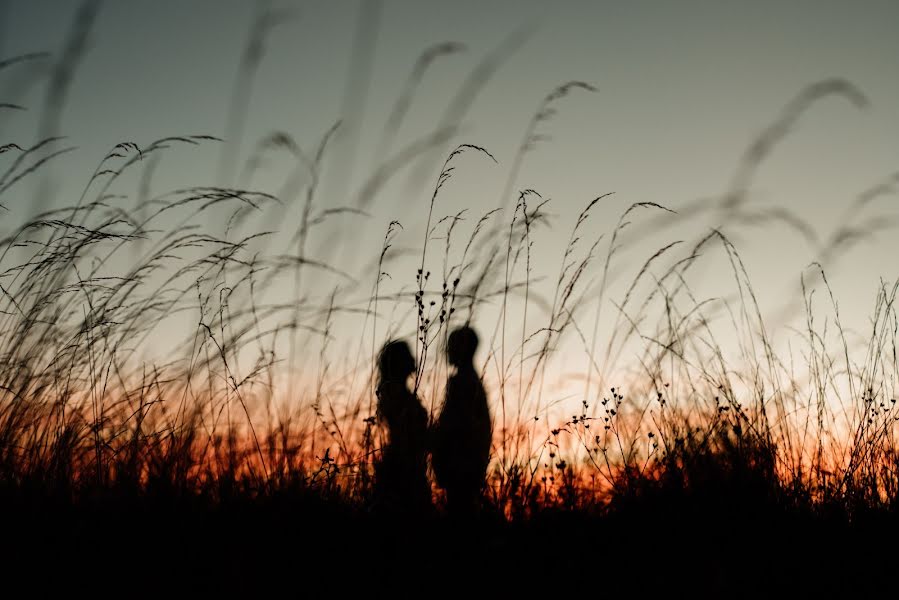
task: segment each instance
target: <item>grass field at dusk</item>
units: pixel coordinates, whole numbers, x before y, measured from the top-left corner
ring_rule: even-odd
[[[892,3],[862,2],[857,12],[808,2],[803,10],[698,4],[679,13],[658,2],[639,7],[509,4],[507,8],[390,3],[103,3],[0,2],[0,509],[6,580],[42,569],[60,585],[112,594],[183,580],[199,593],[275,587],[303,596],[306,581],[330,582],[334,590],[429,590],[485,578],[493,585],[539,583],[606,593],[684,597],[868,597],[889,589],[894,561],[889,542],[899,531],[899,381],[895,202],[899,188],[899,47],[882,24],[899,20]],[[449,384],[462,376],[449,336],[469,326],[479,341],[472,361],[490,412],[489,458],[477,506],[453,509],[432,454]],[[415,510],[383,500],[390,451],[405,461],[400,429],[387,414],[385,345],[405,341],[413,361],[397,385],[424,409],[427,500]]]

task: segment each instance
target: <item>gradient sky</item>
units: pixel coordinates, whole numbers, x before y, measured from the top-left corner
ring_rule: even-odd
[[[440,217],[466,207],[476,215],[495,207],[520,139],[541,98],[557,84],[579,79],[598,87],[597,94],[574,93],[557,104],[558,113],[542,132],[552,137],[527,156],[514,188],[533,188],[552,199],[553,227],[536,241],[535,272],[554,274],[577,213],[594,197],[612,191],[616,195],[597,209],[592,235],[611,230],[623,210],[633,202],[653,201],[675,209],[697,199],[713,199],[724,192],[746,147],[806,85],[829,78],[844,78],[859,88],[871,103],[861,111],[842,98],[827,98],[812,106],[760,170],[750,189],[750,203],[788,209],[809,224],[822,240],[845,221],[847,208],[859,193],[899,170],[899,3],[892,1],[800,1],[462,2],[388,1],[367,7],[377,18],[370,49],[361,50],[355,64],[370,65],[368,84],[351,75],[362,3],[345,1],[280,2],[272,4],[291,13],[266,39],[264,59],[253,83],[241,159],[245,159],[254,141],[275,130],[290,133],[308,153],[337,118],[347,125],[326,171],[320,207],[352,205],[360,182],[386,158],[381,147],[384,122],[419,54],[438,41],[463,43],[465,51],[439,59],[426,74],[392,150],[434,130],[468,74],[516,30],[532,32],[520,48],[506,56],[468,108],[455,141],[487,147],[500,164],[469,157],[459,164],[456,183],[436,210]],[[226,135],[229,103],[256,6],[245,1],[119,0],[103,4],[69,94],[61,128],[81,149],[56,166],[57,182],[81,182],[108,148],[124,139],[143,145],[162,136],[187,133]],[[356,275],[379,248],[388,221],[398,217],[406,228],[401,243],[419,244],[434,172],[420,188],[411,168],[377,198],[364,225],[350,218],[335,222],[336,231],[351,232],[353,242],[329,249],[324,235],[320,248]],[[814,247],[783,225],[769,225],[732,231],[764,308],[771,315],[798,295],[800,271],[817,255]],[[841,255],[830,268],[830,278],[849,326],[864,330],[880,277],[892,282],[898,275],[899,237],[892,231],[878,234]],[[43,0],[0,0],[0,57],[35,51],[59,52],[79,3]],[[181,154],[166,163],[156,183],[159,189],[215,181],[219,155],[210,152]],[[34,140],[43,88],[39,81],[20,102],[34,109],[0,119],[1,142]],[[692,239],[713,222],[681,223],[662,237],[637,244],[631,258],[637,267],[657,248],[675,239]],[[278,189],[285,167],[277,162],[265,166],[254,182],[265,189]],[[869,206],[866,216],[896,216],[894,193]],[[3,199],[13,210],[9,219],[25,217],[27,204]],[[709,265],[710,295],[721,274]],[[62,191],[55,200],[61,205],[73,201]]]

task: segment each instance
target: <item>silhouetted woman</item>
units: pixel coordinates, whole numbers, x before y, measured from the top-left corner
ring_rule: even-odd
[[[448,510],[452,513],[461,514],[475,512],[478,508],[488,466],[491,440],[491,420],[485,391],[480,378],[474,366],[474,355],[479,341],[474,330],[468,327],[462,327],[452,332],[448,338],[447,351],[449,363],[456,367],[456,372],[448,379],[445,401],[433,431],[432,465],[438,483],[446,492]]]
[[[380,420],[387,428],[387,443],[382,448],[381,457],[376,466],[375,479],[376,502],[379,508],[395,512],[421,512],[431,506],[431,493],[426,473],[427,465],[427,437],[428,415],[418,398],[408,387],[408,379],[416,370],[415,361],[407,344],[401,341],[390,341],[382,348],[379,358],[379,381],[377,389],[377,409]]]

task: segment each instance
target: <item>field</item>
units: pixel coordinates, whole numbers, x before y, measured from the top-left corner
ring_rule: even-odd
[[[113,145],[63,202],[49,200],[53,166],[77,150],[58,127],[95,7],[87,2],[60,59],[38,54],[0,59],[0,75],[14,74],[49,65],[49,87],[34,144],[0,137],[0,508],[7,579],[35,567],[81,588],[187,577],[196,586],[275,585],[321,579],[340,589],[344,572],[364,581],[412,581],[424,572],[447,583],[462,574],[635,594],[750,596],[775,590],[807,597],[875,590],[890,580],[899,488],[896,281],[873,286],[869,327],[862,337],[846,333],[827,276],[831,261],[885,225],[867,213],[876,200],[894,194],[899,176],[890,174],[859,195],[841,228],[825,239],[784,308],[793,328],[767,325],[737,240],[778,226],[801,238],[814,235],[802,216],[783,208],[759,209],[750,202],[753,179],[801,118],[824,103],[866,107],[865,94],[846,79],[826,79],[799,90],[749,145],[721,197],[684,204],[627,200],[601,190],[574,215],[557,215],[548,192],[516,188],[516,180],[568,101],[598,92],[592,84],[573,80],[547,92],[524,127],[516,155],[501,160],[488,148],[456,140],[462,118],[444,123],[384,158],[346,203],[325,196],[319,188],[344,122],[324,123],[319,141],[300,143],[283,130],[241,145],[247,98],[259,60],[254,51],[271,26],[263,17],[255,26],[231,97],[227,137],[187,134]],[[426,515],[386,517],[373,508],[374,467],[386,438],[375,408],[375,365],[380,347],[392,338],[410,341],[418,364],[411,385],[432,417],[438,412],[449,367],[443,350],[450,330],[470,323],[482,338],[477,360],[494,415],[491,460],[480,513],[464,520],[447,514],[441,489],[433,484],[434,510]],[[171,154],[177,160],[219,161],[217,182],[162,189],[153,180]],[[427,174],[426,194],[398,207],[386,227],[374,233],[373,205],[411,170]],[[383,129],[392,141],[428,67],[457,48],[439,44],[420,56]],[[477,213],[452,201],[476,183],[481,169],[504,169],[502,191]],[[257,171],[279,159],[294,166],[278,184],[257,185]],[[0,116],[11,120],[27,108],[0,96]],[[706,268],[724,274],[711,293],[702,283]],[[700,221],[714,224],[685,236],[679,227]]]

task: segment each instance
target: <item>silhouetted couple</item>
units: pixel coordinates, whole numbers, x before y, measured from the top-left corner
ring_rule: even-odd
[[[378,503],[393,510],[408,512],[424,512],[431,506],[431,491],[427,476],[427,456],[431,452],[431,462],[438,485],[445,491],[448,511],[453,514],[467,514],[477,511],[489,461],[491,437],[491,421],[485,391],[474,366],[474,356],[478,343],[477,335],[470,327],[463,327],[451,332],[447,344],[448,361],[456,370],[447,382],[445,401],[438,417],[430,428],[427,412],[416,395],[409,387],[409,378],[418,369],[407,343],[400,341],[389,342],[382,349],[379,360],[378,410],[381,421],[386,425],[388,439],[376,468],[376,492]]]

